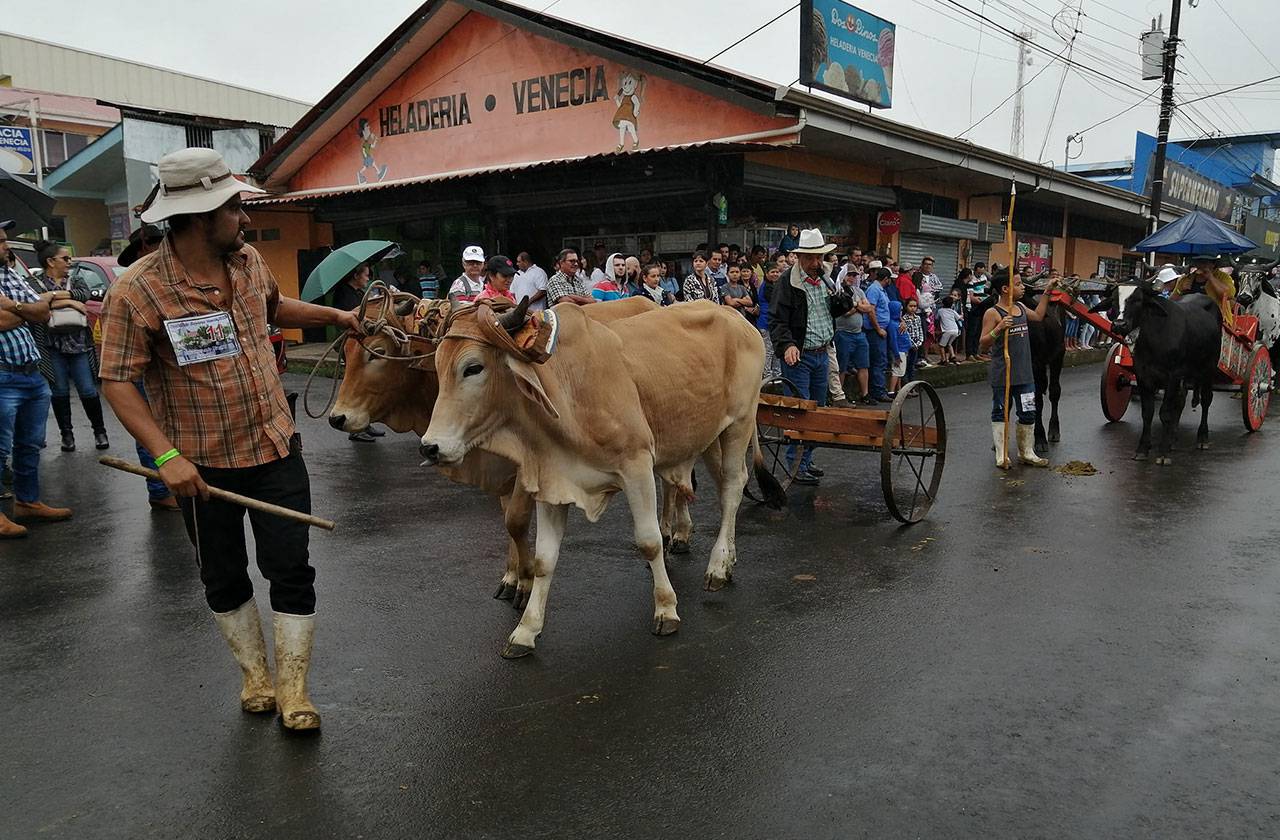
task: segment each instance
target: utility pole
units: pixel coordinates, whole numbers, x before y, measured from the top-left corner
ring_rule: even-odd
[[[1023,92],[1025,73],[1025,68],[1032,63],[1029,42],[1033,36],[1032,32],[1025,29],[1018,33],[1019,47],[1017,77],[1014,101],[1014,110],[1011,133],[1010,146],[1010,154],[1019,158],[1023,156],[1024,150],[1024,96]]]
[[[1154,232],[1160,225],[1160,214],[1163,198],[1166,157],[1169,131],[1174,108],[1174,80],[1181,6],[1181,0],[1172,0],[1170,31],[1163,53],[1163,85],[1156,146],[1152,164],[1151,217],[1150,231]],[[1150,259],[1153,266],[1155,255],[1151,254]]]

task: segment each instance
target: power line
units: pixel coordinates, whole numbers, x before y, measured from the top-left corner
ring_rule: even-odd
[[[702,62],[704,66],[774,23],[800,6],[799,1],[773,18],[730,44],[726,47]]]
[[[1184,101],[1184,105],[1215,98],[1234,91],[1252,87],[1267,82],[1274,81],[1280,78],[1280,73],[1257,81],[1239,85],[1192,99]]]
[[[1084,0],[1078,0],[1075,27],[1071,38],[1068,42],[1066,59],[1068,63],[1064,64],[1062,73],[1057,90],[1038,156],[1037,162],[1044,160],[1044,154],[1056,115],[1067,76],[1070,70],[1069,64],[1076,39],[1079,32],[1080,10]],[[1065,7],[1063,11],[1067,11],[1070,9]]]
[[[1019,93],[1029,86],[1041,75],[1053,66],[1053,62],[1048,62],[1036,73],[1029,79],[1017,88],[984,116],[957,135],[956,139],[961,139],[969,132],[987,119],[1011,100]],[[1062,52],[1066,53],[1066,47],[1064,47]],[[1061,53],[1054,58],[1060,57]]]
[[[945,3],[958,9],[974,18],[984,20],[989,24],[1009,36],[1015,38],[1019,37],[1014,31],[985,15],[981,15],[974,10],[955,0],[935,0],[935,2]],[[1071,60],[1071,66],[1139,94],[1146,93],[1139,88],[1110,76],[1092,67]],[[1060,54],[1054,54],[1047,48],[1030,41],[1030,46],[1056,59],[1060,59]]]
[[[1271,68],[1280,72],[1280,68],[1271,59],[1254,41],[1245,29],[1238,24],[1224,5],[1218,0],[1214,0],[1215,3],[1236,29],[1243,35],[1246,40],[1263,58]]]
[[[1157,93],[1159,92],[1159,88],[1155,88],[1144,97],[1121,111],[1095,123],[1084,129],[1071,135],[1072,138],[1082,138],[1084,134],[1125,114],[1133,110],[1143,104]]]

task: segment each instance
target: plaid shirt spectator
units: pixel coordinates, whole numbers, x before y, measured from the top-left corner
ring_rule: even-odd
[[[924,336],[921,315],[904,313],[901,319],[901,323],[905,328],[907,336],[910,340],[912,347],[917,348],[921,347],[924,342]]]
[[[703,280],[699,280],[695,274],[691,274],[685,279],[682,289],[684,302],[707,299],[717,304],[721,303],[719,290],[708,269]]]
[[[143,258],[113,284],[102,311],[101,379],[128,382],[143,379],[154,418],[175,446],[190,462],[216,468],[245,468],[288,457],[294,427],[266,330],[279,301],[277,282],[259,253],[249,245],[226,258],[233,298],[230,302],[219,301],[212,286],[197,286],[187,274],[166,238],[156,253]],[[235,325],[241,354],[180,367],[165,327],[166,321],[227,311]]]
[[[590,297],[590,292],[582,278],[576,275],[572,276],[567,275],[561,271],[558,271],[548,279],[546,300],[548,306],[554,306],[564,295],[576,295]]]
[[[0,362],[12,365],[22,365],[40,361],[40,351],[29,325],[25,323],[11,330],[0,331]],[[29,285],[13,270],[7,266],[0,266],[0,294],[16,302],[27,303],[38,303],[40,299]]]

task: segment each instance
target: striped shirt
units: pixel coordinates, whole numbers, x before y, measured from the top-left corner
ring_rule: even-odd
[[[166,237],[157,251],[140,259],[111,288],[103,307],[101,379],[128,382],[143,378],[153,417],[182,455],[197,464],[219,468],[243,468],[267,463],[287,456],[294,427],[266,330],[280,298],[276,280],[257,251],[248,245],[225,259],[233,300],[223,302],[213,286],[199,285],[188,275]],[[226,312],[231,318],[242,351],[237,355],[179,366],[165,326],[165,321]]]
[[[23,365],[41,360],[39,348],[29,326],[25,323],[13,329],[0,331],[0,362],[12,365]],[[27,303],[38,303],[40,299],[29,285],[14,271],[7,266],[0,265],[0,294],[16,302]]]

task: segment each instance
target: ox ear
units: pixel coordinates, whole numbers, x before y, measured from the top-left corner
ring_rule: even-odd
[[[529,363],[512,356],[507,356],[507,365],[514,375],[518,389],[523,396],[540,406],[544,410],[554,419],[559,419],[560,415],[543,389],[533,366]]]

